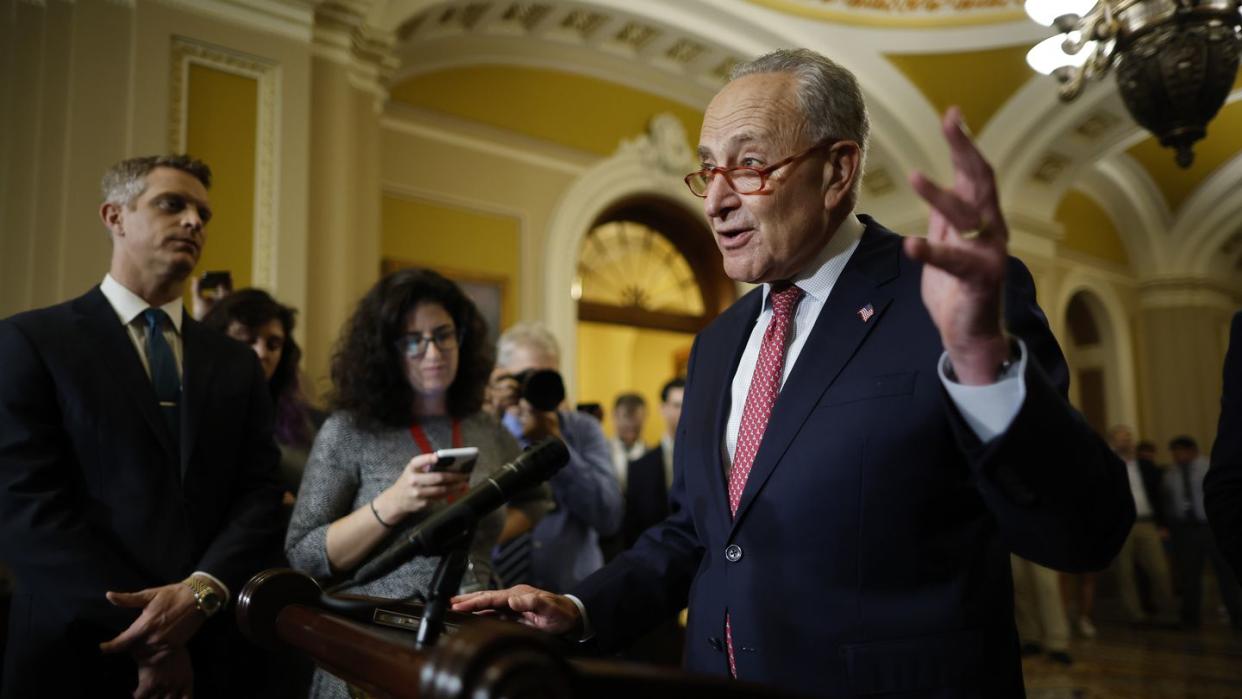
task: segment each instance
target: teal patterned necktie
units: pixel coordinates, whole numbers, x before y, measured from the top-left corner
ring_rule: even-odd
[[[179,444],[180,428],[180,417],[179,408],[181,392],[181,384],[174,355],[163,333],[163,326],[168,317],[162,309],[149,308],[142,313],[147,326],[146,339],[146,353],[150,369],[151,378],[163,417],[169,429],[174,445]]]

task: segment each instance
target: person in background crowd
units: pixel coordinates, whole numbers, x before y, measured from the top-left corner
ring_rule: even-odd
[[[331,364],[333,410],[315,439],[292,514],[285,546],[290,564],[324,581],[344,581],[367,561],[402,540],[404,534],[472,485],[482,481],[519,454],[515,440],[480,408],[493,359],[485,324],[475,306],[453,282],[430,270],[408,269],[389,274],[367,292],[342,330]],[[418,556],[369,583],[341,588],[350,593],[402,599],[427,591],[437,560]],[[490,553],[503,525],[503,515],[494,512],[479,523],[470,546],[469,568],[461,589],[481,589],[492,584]],[[437,469],[436,449],[478,447],[478,461],[468,473]],[[347,697],[350,692],[343,681],[318,669],[310,687],[312,697]]]
[[[1023,655],[1036,655],[1046,652],[1051,661],[1064,665],[1072,665],[1073,659],[1069,652],[1070,632],[1060,588],[1057,572],[1011,554],[1015,599],[1015,618]]]
[[[1229,343],[1224,363],[1221,409],[1209,472],[1203,483],[1205,510],[1213,530],[1215,541],[1237,576],[1242,577],[1242,311],[1232,318]]]
[[[268,292],[254,288],[243,288],[221,298],[201,321],[205,326],[223,333],[251,347],[260,361],[275,408],[276,415],[275,436],[281,451],[280,476],[287,495],[287,504],[292,504],[292,494],[297,492],[313,438],[314,428],[312,412],[300,388],[300,368],[301,350],[293,336],[296,310],[278,303]]]
[[[628,468],[631,461],[641,457],[648,449],[642,441],[642,433],[647,415],[647,407],[645,399],[639,393],[627,392],[617,396],[613,403],[612,416],[615,435],[609,442],[612,463],[622,491],[625,491]]]
[[[513,376],[530,369],[559,371],[559,345],[549,330],[535,323],[521,323],[506,330],[498,340],[498,359],[492,382],[493,410],[515,436],[530,444],[551,436],[564,440],[570,451],[570,462],[549,480],[555,508],[534,523],[520,509],[509,507],[509,518],[522,522],[506,525],[516,550],[501,553],[509,562],[504,568],[521,571],[511,576],[502,576],[506,583],[529,582],[553,590],[566,590],[602,566],[604,557],[598,540],[619,530],[623,516],[623,499],[609,456],[608,442],[597,419],[575,410],[540,411],[522,399]],[[519,541],[524,532],[531,536]]]
[[[631,547],[644,530],[664,519],[668,514],[668,492],[673,482],[673,458],[675,438],[680,415],[685,385],[684,379],[679,377],[669,381],[662,387],[660,411],[665,423],[665,431],[658,445],[650,449],[639,458],[630,462],[625,490],[626,512],[622,532],[624,539],[622,550]]]
[[[1168,563],[1162,541],[1168,535],[1164,510],[1165,500],[1162,490],[1162,472],[1154,463],[1136,458],[1134,434],[1128,426],[1118,425],[1108,429],[1109,445],[1125,463],[1137,514],[1135,522],[1115,562],[1119,590],[1127,617],[1134,623],[1170,623],[1174,604]],[[1142,604],[1135,575],[1135,566],[1141,567],[1151,587],[1155,613],[1150,618]]]
[[[1174,461],[1165,476],[1165,485],[1169,500],[1168,509],[1173,539],[1175,565],[1182,597],[1181,622],[1185,629],[1196,629],[1200,627],[1202,599],[1202,577],[1205,557],[1210,561],[1216,576],[1222,602],[1228,611],[1233,628],[1242,630],[1242,595],[1237,578],[1218,547],[1208,524],[1204,501],[1203,484],[1209,469],[1208,461],[1200,456],[1197,444],[1191,437],[1183,435],[1174,438],[1168,445]]]
[[[280,528],[276,448],[266,381],[254,353],[187,317],[182,301],[186,282],[202,252],[211,215],[209,167],[185,155],[130,158],[113,165],[104,176],[100,216],[112,239],[111,265],[101,284],[78,298],[54,307],[22,313],[0,322],[0,555],[17,578],[4,673],[3,697],[236,696],[247,694],[254,678],[241,676],[239,656],[247,651],[226,608],[230,598],[278,552]]]

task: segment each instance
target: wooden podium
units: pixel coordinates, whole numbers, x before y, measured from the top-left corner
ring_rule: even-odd
[[[422,605],[358,596],[326,597],[312,577],[290,569],[270,569],[251,578],[238,597],[237,616],[239,627],[250,639],[265,647],[290,647],[308,656],[318,665],[373,696],[430,699],[564,699],[586,697],[604,699],[686,699],[705,695],[723,699],[792,699],[797,696],[759,685],[661,668],[597,659],[571,659],[572,644],[512,622],[448,613],[444,632],[430,649],[417,649],[414,636],[421,620]]]

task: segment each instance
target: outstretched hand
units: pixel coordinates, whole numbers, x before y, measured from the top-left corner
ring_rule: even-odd
[[[463,613],[516,612],[519,616],[518,622],[536,629],[554,634],[580,635],[583,621],[578,608],[570,599],[526,585],[520,585],[504,590],[475,592],[457,596],[452,599],[452,611]]]
[[[922,279],[922,297],[937,328],[958,380],[965,384],[985,384],[995,382],[997,368],[1009,357],[1009,346],[1004,334],[1002,314],[1003,286],[1007,261],[1008,230],[1000,208],[993,169],[968,135],[959,110],[955,106],[947,111],[941,126],[949,145],[954,172],[954,185],[945,189],[918,172],[909,177],[914,190],[932,207],[927,238],[907,238],[903,246],[910,257],[925,263]]]

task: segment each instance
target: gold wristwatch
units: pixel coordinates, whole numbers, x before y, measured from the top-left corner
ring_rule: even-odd
[[[213,585],[200,576],[191,576],[183,581],[193,592],[198,610],[209,618],[219,611],[222,605],[223,601]]]

